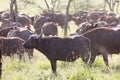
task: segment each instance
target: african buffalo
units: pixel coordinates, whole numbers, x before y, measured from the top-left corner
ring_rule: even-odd
[[[57,35],[56,36],[58,35],[58,31],[57,26],[54,22],[47,22],[45,23],[44,23],[42,27],[44,35],[47,36],[51,35],[53,36]]]
[[[66,17],[63,13],[59,12],[47,11],[43,11],[43,13],[41,15],[49,18],[51,22],[57,23],[60,27],[61,25],[61,28],[64,28],[65,23],[65,19]]]
[[[56,13],[54,14],[54,18],[53,22],[58,23],[59,26],[61,26],[61,28],[64,28],[65,24],[65,20],[66,16],[64,14],[60,13]]]
[[[2,55],[6,56],[10,56],[11,58],[14,54],[18,54],[20,59],[21,59],[23,54],[24,54],[25,51],[23,45],[22,45],[24,42],[24,40],[20,38],[16,37],[7,38],[5,37],[0,37],[0,42],[1,42],[0,46],[1,44],[0,48],[2,53]]]
[[[88,12],[86,11],[79,11],[75,13],[74,13],[72,17],[73,20],[78,27],[81,23],[86,22],[86,20]]]
[[[4,10],[6,11],[2,11],[0,17],[1,15],[1,20],[2,22],[9,21],[11,20],[10,13],[10,11],[8,10]]]
[[[88,22],[84,22],[80,24],[76,31],[76,33],[78,33],[80,35],[89,30],[94,28],[98,27],[98,24],[95,24],[95,26],[91,26],[93,25]]]
[[[3,12],[1,10],[0,15],[0,23],[2,21],[1,16],[1,15]]]
[[[97,22],[93,24],[92,24],[88,22],[84,22],[80,24],[76,31],[76,33],[80,34],[78,35],[82,34],[87,31],[97,27],[115,27],[115,26],[107,24],[107,22],[103,21],[99,21]]]
[[[7,35],[9,31],[14,29],[16,27],[23,27],[20,23],[16,22],[7,21],[3,23],[2,24],[0,28],[0,36],[8,37],[7,36]]]
[[[21,24],[25,27],[26,26],[30,27],[31,21],[30,17],[28,15],[24,14],[18,14],[18,22]]]
[[[60,13],[44,12],[43,13],[35,17],[32,17],[31,20],[33,24],[35,30],[37,34],[38,34],[42,33],[40,32],[42,27],[44,23],[49,22],[54,22],[54,23],[59,25],[60,26],[62,27],[60,28],[64,28],[66,16],[64,14]]]
[[[2,22],[1,27],[1,29],[4,29],[12,27],[25,27],[23,26],[18,22],[6,21],[4,22]]]
[[[12,27],[10,28],[4,29],[0,29],[0,36],[7,37],[8,32],[14,28]]]
[[[117,26],[119,23],[119,19],[115,16],[111,16],[106,15],[102,16],[100,19],[99,17],[99,21],[103,21],[107,22],[108,25],[113,26]]]
[[[100,17],[107,14],[107,11],[106,11],[102,9],[98,10],[88,11],[80,11],[73,14],[73,20],[78,27],[81,23],[86,22],[93,23],[97,22]]]
[[[24,26],[27,25],[29,26],[31,22],[29,16],[25,14],[18,14],[18,22]],[[12,21],[10,11],[8,10],[4,11],[1,11],[0,13],[0,17],[2,22],[11,21]],[[15,19],[15,21],[16,21],[16,20]]]
[[[16,27],[14,29],[9,31],[7,35],[7,37],[19,37],[24,40],[26,41],[29,37],[29,36],[33,34],[34,33],[30,30],[26,28]]]
[[[74,61],[80,57],[82,58],[82,60],[86,62],[86,56],[89,56],[88,51],[89,53],[90,47],[89,49],[90,44],[89,46],[89,40],[86,38],[82,36],[73,36],[68,38],[67,36],[67,38],[53,37],[42,38],[40,35],[39,37],[36,35],[31,35],[29,38],[23,45],[25,48],[33,49],[34,48],[38,50],[44,54],[49,60],[51,64],[53,73],[57,72],[56,71],[56,67],[57,69],[56,64],[57,60],[64,61]]]
[[[97,22],[99,18],[107,14],[107,11],[103,9],[100,9],[91,11],[87,14],[87,21],[91,23],[92,23],[92,24]]]
[[[37,16],[34,21],[33,23],[33,27],[34,27],[36,33],[39,34],[41,33],[41,29],[42,27],[45,22],[50,22],[50,18],[49,17],[41,16]]]
[[[108,59],[108,54],[119,54],[120,50],[120,27],[99,27],[95,28],[84,33],[83,32],[83,36],[87,37],[89,39],[91,43],[91,55],[90,64],[94,63],[94,61],[97,55],[102,55],[103,57],[104,63],[105,61],[106,66],[109,66]]]
[[[33,34],[33,32],[25,28],[16,27],[14,30],[10,30],[8,33],[7,37],[18,37],[24,40],[25,42],[29,37],[29,36]],[[25,49],[25,50],[28,54],[30,60],[33,56],[33,49]]]

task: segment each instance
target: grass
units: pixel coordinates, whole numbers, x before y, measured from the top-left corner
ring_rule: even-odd
[[[27,54],[25,57],[25,60],[19,61],[17,56],[15,56],[15,59],[11,59],[8,57],[4,57],[3,60],[2,76],[1,80],[120,80],[120,55],[113,55],[113,58],[109,57],[109,61],[110,67],[109,71],[107,70],[106,69],[105,65],[101,56],[98,56],[95,61],[94,65],[91,67],[90,67],[86,65],[79,59],[74,62],[64,62],[58,61],[57,64],[57,76],[55,76],[52,72],[51,68],[50,63],[46,57],[36,50],[34,50],[34,58],[29,61]],[[9,0],[0,0],[0,11],[4,10],[9,8]],[[73,22],[69,22],[70,30],[68,30],[68,34],[71,34],[69,33],[74,32],[77,27]],[[61,36],[63,35],[63,31],[59,26],[59,35],[57,36]],[[32,14],[34,14],[34,8],[32,13],[31,11]],[[23,12],[27,10],[22,10]]]
[[[52,73],[50,63],[46,57],[39,52],[35,50],[34,52],[34,56],[32,60],[30,62],[28,58],[27,57],[29,56],[26,56],[26,58],[25,63],[22,59],[22,61],[19,61],[17,57],[14,60],[7,57],[3,59],[3,74],[1,80],[120,80],[120,62],[118,61],[116,61],[116,57],[120,57],[120,55],[114,55],[111,60],[111,58],[109,59],[110,65],[110,71],[106,70],[106,69],[101,56],[98,56],[93,66],[91,67],[90,67],[86,65],[79,59],[74,62],[64,62],[58,61],[57,64],[57,76],[56,76]]]

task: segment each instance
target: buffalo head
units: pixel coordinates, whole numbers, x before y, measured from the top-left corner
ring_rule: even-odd
[[[40,38],[41,37],[35,34],[34,34],[32,35],[28,38],[28,39],[23,45],[25,48],[32,49],[36,47],[39,41]]]

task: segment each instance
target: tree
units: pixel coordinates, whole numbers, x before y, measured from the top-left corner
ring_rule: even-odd
[[[118,14],[119,6],[120,1],[118,0],[116,0],[117,8],[116,10]]]
[[[48,10],[53,12],[54,13],[57,9],[58,11],[58,8],[60,4],[60,0],[50,0],[51,4],[51,7],[48,3],[47,0],[44,0],[45,3]]]
[[[106,3],[109,7],[110,11],[114,12],[115,6],[117,3],[117,12],[118,10],[119,3],[120,1],[118,0],[104,0],[104,9],[106,5]]]
[[[50,7],[47,1],[48,0],[44,0],[44,1],[46,4],[48,10],[53,12],[52,13],[56,12],[54,11],[57,10],[60,4],[60,0],[51,0],[51,5],[53,6]],[[69,16],[69,11],[70,5],[73,0],[68,0],[68,1],[65,12],[65,17],[66,15],[65,21],[64,32],[64,36],[67,36],[67,32],[68,24],[68,20],[67,16]]]
[[[65,23],[64,32],[64,36],[67,36],[67,32],[68,24],[68,18],[67,18],[69,15],[69,11],[70,5],[73,0],[68,0],[68,3],[66,9],[66,15],[65,13],[66,17],[65,20],[66,18]]]
[[[18,12],[17,5],[17,1],[15,0],[11,0],[10,7],[10,11],[11,19],[13,22],[17,22],[18,20]]]

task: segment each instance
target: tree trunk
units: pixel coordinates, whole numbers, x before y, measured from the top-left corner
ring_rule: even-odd
[[[47,1],[45,0],[44,0],[49,11],[50,11],[50,8]]]
[[[67,36],[67,32],[68,24],[68,18],[67,17],[69,14],[70,3],[74,0],[69,0],[68,3],[67,7],[66,8],[66,16],[65,20],[66,18],[65,22],[64,31],[64,36]]]
[[[115,0],[103,0],[108,4],[110,11],[114,12],[115,4],[118,2]]]
[[[118,12],[119,8],[119,3],[120,1],[118,0],[116,0],[117,6],[116,10],[118,14],[119,10]]]
[[[11,0],[10,6],[10,10],[11,20],[13,22],[18,22],[18,12],[17,5],[17,1],[15,0]]]
[[[15,22],[18,22],[18,10],[17,5],[17,1],[15,0],[15,9],[14,13],[15,17]]]
[[[10,9],[11,21],[14,22],[14,13],[13,6],[14,2],[15,1],[11,0],[10,7]]]

